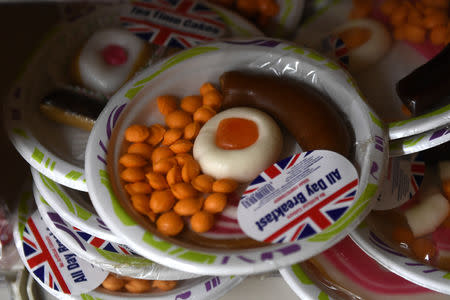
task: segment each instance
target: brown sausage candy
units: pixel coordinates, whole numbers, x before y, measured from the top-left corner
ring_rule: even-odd
[[[271,115],[292,134],[304,151],[323,149],[334,151],[348,157],[352,144],[352,136],[346,122],[337,108],[327,99],[311,87],[285,78],[279,78],[268,75],[236,71],[231,71],[223,74],[220,79],[221,86],[224,98],[224,108],[239,106],[246,106],[259,109]]]

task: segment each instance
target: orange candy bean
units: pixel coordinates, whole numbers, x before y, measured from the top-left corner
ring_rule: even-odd
[[[144,182],[133,182],[135,183],[130,183],[125,185],[125,189],[130,195],[141,194],[149,194],[152,192],[152,188],[151,187],[148,183]]]
[[[149,136],[146,140],[147,143],[154,146],[158,145],[162,140],[166,131],[166,130],[162,125],[158,124],[154,124],[149,127],[149,132],[150,132]]]
[[[153,147],[150,145],[146,143],[133,143],[128,147],[127,152],[130,154],[136,154],[141,156],[148,160],[150,160],[152,155]]]
[[[173,167],[167,172],[166,178],[167,182],[169,185],[170,186],[180,182],[182,182],[181,170],[179,166],[177,165]]]
[[[194,188],[203,193],[210,193],[212,190],[212,186],[215,180],[214,179],[212,176],[204,174],[197,176],[191,181],[191,183]]]
[[[105,280],[103,281],[102,286],[106,289],[112,291],[117,291],[121,290],[124,286],[125,284],[125,280],[113,274],[109,274]]]
[[[407,6],[403,5],[400,5],[393,11],[390,17],[390,21],[392,25],[397,26],[398,26],[406,22],[408,14],[408,10]]]
[[[181,232],[184,226],[184,222],[182,218],[179,215],[172,211],[171,211],[164,213],[157,219],[156,224],[158,231],[168,236],[174,236]]]
[[[217,113],[212,109],[210,107],[204,106],[196,110],[193,116],[194,121],[200,122],[201,123],[205,123]]]
[[[171,190],[174,196],[179,200],[189,198],[193,198],[197,196],[198,192],[199,191],[195,190],[191,184],[183,182],[179,183],[177,183],[171,186]]]
[[[125,139],[130,142],[134,142],[137,143],[145,141],[149,135],[149,130],[146,126],[135,124],[128,127],[125,131]]]
[[[214,182],[212,188],[213,192],[222,193],[226,193],[224,194],[230,193],[237,189],[238,185],[238,184],[235,180],[231,179],[221,179]]]
[[[176,154],[181,153],[185,153],[189,152],[192,148],[193,147],[193,143],[190,141],[185,139],[182,139],[178,140],[168,147]]]
[[[153,165],[153,171],[158,173],[167,174],[169,170],[173,168],[177,163],[176,159],[174,157],[170,157],[168,158],[162,159],[157,162]]]
[[[165,121],[168,127],[171,128],[175,128],[184,129],[188,124],[192,122],[192,117],[189,113],[182,110],[175,110],[169,114],[165,117]]]
[[[193,156],[191,154],[185,153],[180,153],[176,155],[175,158],[176,159],[179,166],[183,167],[187,161],[192,160],[194,160]]]
[[[192,216],[190,222],[192,230],[196,232],[201,233],[205,232],[209,230],[213,227],[214,223],[214,217],[211,213],[204,211],[199,211]]]
[[[144,175],[146,176],[146,177],[150,186],[154,189],[157,190],[162,190],[168,188],[169,186],[165,178],[162,174],[154,172],[150,172]]]
[[[171,190],[158,190],[160,191],[155,191],[151,194],[150,201],[150,208],[155,214],[166,212],[172,209],[172,208],[175,203],[175,198]]]
[[[430,33],[429,37],[432,44],[437,45],[443,45],[446,43],[447,37],[449,33],[448,28],[445,26],[441,25],[433,28],[430,32]]]
[[[199,211],[200,211],[202,204],[202,200],[198,198],[187,198],[185,199],[180,200],[174,205],[174,210],[178,215],[183,216],[190,216],[194,214]]]
[[[393,12],[400,4],[401,3],[397,0],[386,0],[385,2],[384,0],[380,7],[380,11],[386,16],[390,16]]]
[[[168,147],[159,147],[155,149],[154,148],[151,159],[152,159],[152,163],[154,164],[163,159],[169,158],[174,156],[175,155],[173,151]]]
[[[150,280],[138,279],[133,278],[126,283],[124,287],[129,293],[133,293],[135,294],[149,292],[152,288],[152,283]]]
[[[426,30],[422,27],[410,24],[405,24],[404,27],[404,34],[405,40],[415,43],[423,43],[425,40],[426,34]]]
[[[200,93],[203,97],[207,92],[213,91],[216,91],[216,89],[211,83],[207,82],[205,84],[204,82],[200,88]]]
[[[187,183],[190,182],[196,177],[200,174],[201,169],[199,163],[193,159],[192,160],[188,160],[183,166],[181,170],[181,173],[183,181]]]
[[[189,124],[184,128],[184,138],[188,140],[192,140],[196,138],[201,128],[201,124],[198,122],[193,122]]]
[[[227,198],[225,194],[221,193],[214,193],[212,194],[211,194],[206,198],[204,202],[203,209],[208,212],[213,214],[221,212],[224,210],[227,204]]]
[[[184,132],[184,130],[176,128],[172,128],[174,129],[170,129],[165,132],[164,137],[162,143],[162,145],[164,145],[168,146],[172,144],[181,138]]]
[[[157,102],[158,110],[159,110],[161,114],[165,116],[174,111],[177,109],[177,99],[175,96],[169,95],[164,95],[157,97]]]
[[[220,108],[223,102],[223,96],[216,90],[208,92],[203,96],[203,105],[211,108],[216,111]]]
[[[136,210],[137,211],[142,214],[147,214],[149,211],[149,205],[150,197],[146,195],[142,194],[137,194],[135,195],[131,195],[131,201],[133,206]]]
[[[174,289],[177,285],[177,281],[173,280],[154,280],[152,286],[154,288],[156,288],[162,291],[168,291]]]
[[[182,99],[180,105],[181,109],[189,113],[193,114],[198,108],[202,106],[202,97],[197,95],[193,95],[195,96],[187,96]]]
[[[127,168],[122,171],[120,175],[120,178],[128,182],[134,182],[143,181],[145,178],[145,174],[142,168],[136,167],[130,167],[132,168]]]
[[[448,21],[448,16],[446,12],[437,12],[439,13],[430,14],[426,16],[423,20],[423,26],[428,29],[431,29],[437,26],[442,26],[447,25]]]
[[[142,167],[146,165],[147,164],[147,160],[143,157],[139,155],[135,154],[131,154],[127,153],[127,154],[122,155],[119,160],[119,163],[126,167]]]

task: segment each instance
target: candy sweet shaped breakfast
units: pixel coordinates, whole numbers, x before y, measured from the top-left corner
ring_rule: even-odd
[[[80,128],[84,130],[90,131],[94,125],[95,121],[104,107],[104,101],[91,97],[86,94],[69,89],[57,89],[42,98],[40,102],[40,112],[51,120],[64,124]]]
[[[364,18],[350,21],[336,28],[332,33],[342,39],[348,51],[349,62],[348,67],[351,72],[358,72],[375,63],[385,55],[390,48],[391,44],[391,39],[389,33],[383,24],[374,20]]]
[[[223,248],[259,247],[262,243],[245,236],[242,232],[226,235],[218,233],[222,225],[214,227],[216,222],[233,216],[240,196],[238,191],[278,160],[283,146],[282,126],[290,132],[303,150],[325,149],[335,151],[347,157],[351,155],[353,137],[344,118],[331,101],[307,85],[274,76],[233,71],[225,73],[220,77],[222,92],[210,83],[204,83],[200,88],[199,95],[184,95],[182,99],[173,95],[160,95],[155,100],[159,111],[164,117],[165,122],[160,124],[132,124],[124,131],[124,142],[119,160],[119,174],[123,189],[128,196],[118,198],[122,205],[142,224],[151,230],[155,228],[164,235],[177,237],[180,241]],[[221,111],[223,103],[228,108]]]
[[[198,161],[204,173],[217,178],[231,178],[241,182],[249,182],[265,169],[278,159],[282,148],[282,137],[281,132],[277,125],[270,116],[256,109],[243,107],[236,107],[221,112],[212,117],[201,129],[195,141],[193,151],[194,158]]]
[[[93,34],[83,46],[73,64],[73,74],[77,83],[84,87],[107,95],[111,95],[117,90],[141,67],[147,62],[150,56],[150,48],[148,44],[127,30],[119,28],[108,28],[97,31]]]
[[[222,89],[224,97],[224,108],[239,106],[245,106],[257,108],[269,114],[280,124],[284,126],[297,141],[303,151],[322,149],[331,150],[348,157],[351,148],[352,136],[342,115],[329,99],[327,99],[313,88],[306,85],[291,81],[286,78],[278,78],[270,75],[249,73],[237,71],[231,71],[223,74],[220,79]]]

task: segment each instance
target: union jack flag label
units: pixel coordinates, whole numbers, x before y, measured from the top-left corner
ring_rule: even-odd
[[[412,155],[390,158],[389,161],[384,181],[382,186],[379,190],[377,197],[377,203],[375,209],[380,210],[389,210],[400,206],[406,203],[414,196],[421,186],[424,177],[425,169],[425,163],[421,153]]]
[[[164,46],[186,49],[206,42],[215,40],[225,35],[226,31],[226,26],[222,19],[210,7],[203,3],[192,0],[148,0],[135,2],[131,5],[127,6],[127,10],[122,13],[120,19],[123,26],[141,38],[153,44]]]
[[[93,290],[101,284],[108,274],[108,273],[79,258],[60,242],[50,231],[37,211],[28,219],[23,235],[23,251],[27,268],[42,284],[56,291],[67,294],[78,295]]]
[[[309,237],[322,231],[337,221],[349,208],[354,202],[358,186],[358,174],[352,163],[340,154],[324,149],[296,154],[286,158],[274,164],[261,173],[247,188],[241,198],[238,208],[238,218],[239,224],[245,233],[256,240],[272,243],[291,242]]]
[[[347,69],[350,63],[349,51],[346,46],[342,39],[335,35],[331,35],[322,40],[320,52],[327,56],[331,57],[336,59],[339,64],[344,68]]]

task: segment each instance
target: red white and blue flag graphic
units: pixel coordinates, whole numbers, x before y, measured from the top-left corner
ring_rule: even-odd
[[[418,154],[413,160],[411,164],[411,185],[412,191],[410,188],[410,197],[411,199],[414,195],[419,189],[422,183],[424,177],[425,169],[425,163],[421,154]]]
[[[290,242],[310,237],[324,230],[337,221],[349,208],[354,202],[358,187],[358,178],[356,170],[350,162],[340,155],[331,151],[317,150],[293,155],[274,164],[261,173],[247,188],[241,198],[238,209],[238,221],[245,233],[258,240],[273,243]]]
[[[38,277],[40,281],[56,291],[60,291],[67,294],[70,293],[69,287],[66,283],[64,278],[59,269],[65,266],[61,263],[54,259],[44,241],[35,223],[31,217],[25,227],[23,235],[23,249],[26,260],[31,272]]]
[[[80,237],[86,242],[96,248],[116,253],[128,255],[138,255],[126,246],[114,243],[105,240],[94,236],[87,233],[75,227],[72,227],[76,234]]]
[[[120,21],[124,27],[150,43],[162,46],[174,47],[183,49],[190,48],[199,44],[214,40],[224,35],[226,31],[225,25],[222,19],[208,6],[203,3],[191,0],[149,0],[145,1],[133,2],[128,11],[120,16]]]
[[[272,235],[265,239],[266,242],[275,242],[280,243],[286,240],[293,241],[309,237],[324,230],[336,221],[346,212],[353,202],[357,190],[358,182],[356,179],[327,198],[319,202],[304,213],[295,218],[296,219]],[[293,228],[297,229],[292,234]]]
[[[349,52],[345,44],[342,39],[337,36],[333,35],[330,35],[322,41],[322,47],[321,52],[325,54],[330,57],[334,57],[339,63],[342,67],[347,68],[348,68],[350,61],[349,55],[348,52]]]
[[[92,290],[99,286],[104,280],[109,273],[99,268],[95,268],[92,264],[78,257],[63,244],[56,237],[49,229],[41,217],[37,210],[27,221],[24,227],[22,239],[24,262],[29,271],[39,283],[47,289],[67,294],[78,295]]]

